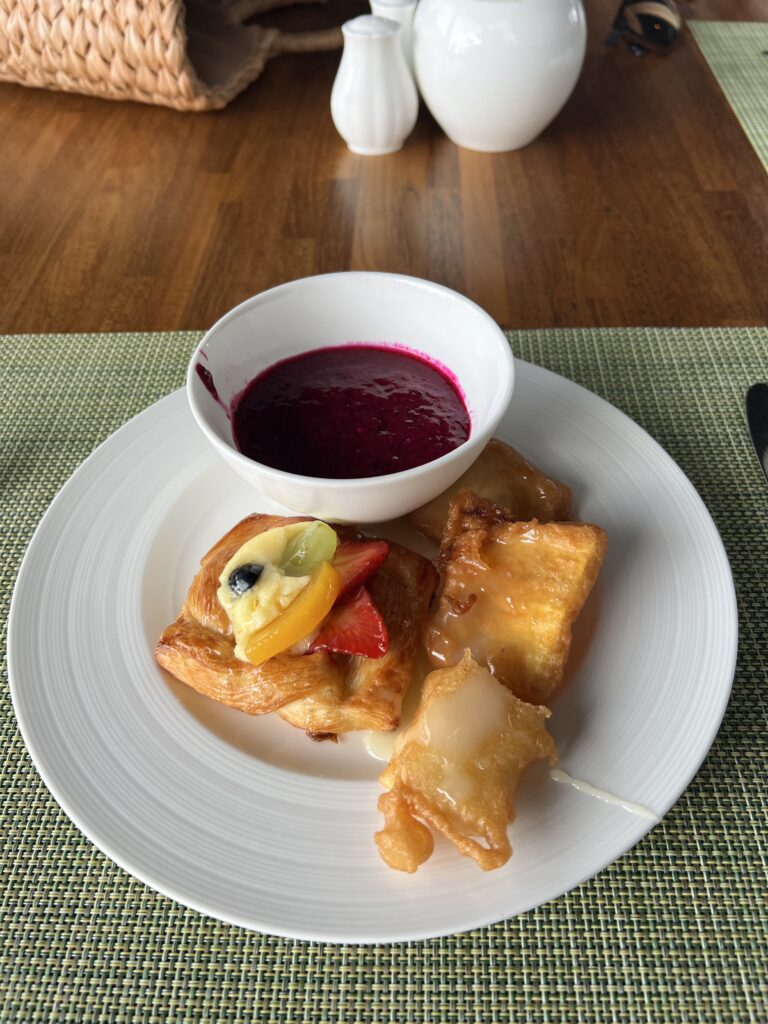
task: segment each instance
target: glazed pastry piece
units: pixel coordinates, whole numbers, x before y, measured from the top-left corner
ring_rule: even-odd
[[[284,653],[257,666],[238,658],[235,653],[235,639],[229,619],[217,596],[222,571],[233,556],[248,540],[267,530],[307,520],[284,518],[258,514],[247,517],[221,538],[201,560],[201,568],[191,584],[185,603],[177,620],[165,629],[155,649],[155,656],[159,665],[199,692],[222,703],[254,715],[273,711],[294,700],[336,683],[343,671],[328,653],[319,652],[298,657]]]
[[[402,699],[413,678],[415,661],[431,600],[438,582],[437,573],[429,560],[391,541],[388,558],[367,584],[373,601],[386,622],[389,638],[389,651],[380,658],[351,657],[339,661],[342,672],[306,697],[281,708],[280,715],[287,721],[318,739],[331,738],[340,733],[357,730],[392,730],[399,724]]]
[[[569,487],[546,476],[525,460],[515,449],[495,437],[489,443],[475,462],[451,488],[408,516],[409,521],[422,533],[439,543],[447,520],[450,501],[459,492],[466,489],[507,509],[513,517],[519,520],[537,519],[541,522],[570,520],[571,491]]]
[[[521,700],[545,705],[561,682],[570,647],[572,626],[597,578],[607,546],[604,530],[590,524],[519,522],[507,511],[464,490],[452,500],[441,549],[444,584],[438,605],[426,629],[425,642],[430,660],[435,666],[449,666],[459,661],[468,647],[477,662],[484,665]]]
[[[389,790],[379,798],[379,810],[385,815],[385,826],[375,837],[381,856],[390,867],[412,873],[432,854],[433,844],[430,829],[447,837],[463,855],[473,858],[484,871],[502,866],[512,854],[507,826],[515,817],[513,802],[517,785],[527,765],[542,758],[556,759],[555,745],[544,727],[550,711],[519,700],[484,668],[477,665],[467,650],[457,666],[432,672],[425,681],[417,717],[401,737],[393,757],[379,780]]]

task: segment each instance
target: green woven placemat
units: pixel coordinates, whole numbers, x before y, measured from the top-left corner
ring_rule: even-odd
[[[767,170],[768,168],[768,23],[746,22],[719,22],[689,21],[688,25],[749,139]]]
[[[741,648],[733,698],[720,733],[699,775],[662,823],[626,856],[567,896],[507,923],[442,940],[374,947],[304,943],[256,935],[202,917],[150,891],[117,868],[82,837],[50,797],[31,764],[13,720],[5,675],[2,696],[2,952],[0,956],[0,1020],[7,1022],[100,1022],[138,1024],[253,1022],[496,1022],[570,1024],[742,1022],[764,1024],[768,1018],[766,877],[765,703],[768,692],[768,493],[749,445],[741,407],[747,384],[768,377],[768,329],[752,329],[524,331],[510,335],[515,353],[585,384],[624,410],[655,436],[687,472],[704,498],[722,532],[735,572],[741,616]],[[180,384],[196,333],[1,338],[0,597],[4,622],[20,558],[40,517],[60,486],[92,448],[131,416]]]

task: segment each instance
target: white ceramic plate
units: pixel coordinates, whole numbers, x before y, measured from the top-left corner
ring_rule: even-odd
[[[551,780],[545,766],[534,766],[522,783],[511,837],[515,853],[506,867],[486,875],[444,842],[414,877],[386,869],[374,844],[378,765],[366,754],[359,736],[346,737],[339,745],[315,744],[274,716],[255,719],[215,704],[159,672],[151,654],[158,634],[176,615],[202,552],[246,512],[276,510],[223,465],[194,425],[181,391],[159,402],[118,431],[87,460],[54,500],[29,547],[14,594],[9,630],[11,690],[23,736],[46,785],[77,826],[114,861],[150,886],[202,912],[249,928],[290,937],[345,942],[384,942],[431,937],[485,925],[544,903],[592,876],[638,841],[653,821]],[[610,548],[599,583],[577,626],[570,681],[555,704],[550,725],[567,773],[664,815],[689,782],[709,748],[726,705],[735,664],[737,621],[732,578],[718,533],[696,492],[673,461],[639,427],[603,400],[548,371],[518,361],[518,388],[499,434],[574,488],[579,516],[607,528]]]

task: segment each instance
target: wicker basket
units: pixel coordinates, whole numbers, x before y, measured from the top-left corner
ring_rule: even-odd
[[[221,108],[260,74],[268,58],[284,52],[305,52],[338,48],[342,41],[340,29],[292,34],[245,23],[253,15],[293,3],[313,0],[69,0],[0,0],[0,79],[26,85],[169,106],[186,112]]]

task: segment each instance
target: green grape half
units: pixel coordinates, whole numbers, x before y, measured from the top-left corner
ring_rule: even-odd
[[[311,574],[315,568],[325,561],[331,562],[336,550],[338,541],[337,535],[333,529],[320,520],[307,524],[307,529],[301,532],[289,542],[284,553],[282,568],[287,576],[302,576]]]

